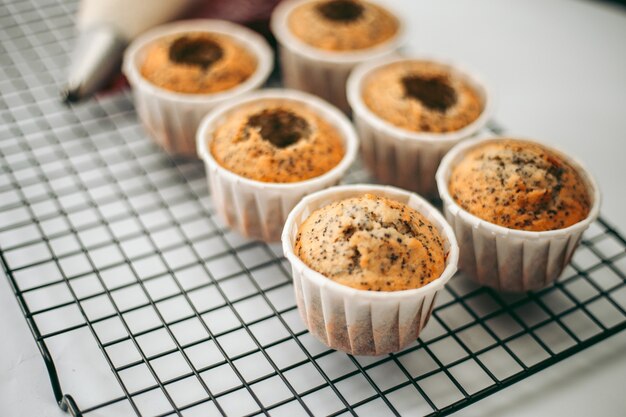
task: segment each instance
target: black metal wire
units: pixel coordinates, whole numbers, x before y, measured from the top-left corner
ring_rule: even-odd
[[[78,417],[125,402],[135,415],[145,415],[137,399],[155,391],[166,400],[167,407],[156,415],[175,415],[211,403],[219,414],[228,416],[235,394],[249,402],[248,414],[313,414],[336,414],[368,415],[381,408],[394,415],[403,415],[409,402],[418,400],[427,414],[447,414],[460,409],[560,361],[626,328],[626,240],[601,217],[589,230],[567,273],[554,285],[513,299],[457,278],[448,284],[421,339],[401,352],[376,358],[361,358],[337,353],[316,343],[298,320],[288,266],[278,246],[243,240],[217,222],[207,191],[203,166],[200,162],[171,160],[150,143],[138,126],[128,92],[71,108],[62,107],[56,95],[67,60],[75,4],[54,0],[5,1],[0,18],[0,72],[0,262],[47,368],[55,398],[61,408]],[[64,393],[48,342],[83,328],[87,329],[122,393],[81,407],[82,398]],[[75,306],[82,321],[42,332],[39,321],[46,316]],[[181,405],[168,389],[182,381],[196,381],[203,394]],[[125,383],[122,374],[145,365],[155,382],[131,390]],[[186,364],[166,378],[160,377],[153,364],[177,354]],[[207,375],[225,367],[235,375],[234,385],[212,390]],[[199,367],[190,355],[191,349],[214,345],[220,358]],[[146,354],[140,340],[159,331],[172,345]],[[143,329],[133,329],[128,320],[132,314],[151,310],[157,321]],[[197,322],[203,334],[190,341],[178,340],[175,327]],[[32,306],[30,298],[59,287],[67,289],[68,296]],[[125,334],[104,340],[98,326],[119,319]],[[457,372],[466,365],[485,375],[478,390]],[[168,302],[180,302],[188,312],[169,319],[160,309]],[[109,352],[119,347],[136,352],[138,358],[119,364]],[[515,347],[526,339],[541,353],[542,359],[529,358]],[[86,306],[95,301],[105,302],[112,311],[92,318]],[[368,181],[368,174],[358,165],[348,175],[346,182]],[[265,362],[267,370],[249,379],[249,359]],[[268,401],[259,387],[270,383],[285,393]],[[136,289],[142,298],[120,307],[119,294]],[[220,329],[208,316],[225,313],[234,324]],[[204,292],[213,292],[220,302],[198,306],[197,297]],[[155,296],[150,289],[165,279],[171,285],[169,294]],[[75,291],[75,285],[92,277],[95,286],[87,295]],[[225,340],[236,337],[250,345],[234,354]],[[442,397],[432,390],[432,380],[445,384],[451,397]],[[583,333],[569,321],[584,316],[588,326]],[[543,337],[545,329],[557,329],[561,335],[557,341]],[[203,279],[190,286],[185,280],[191,270]],[[480,346],[473,345],[472,332],[487,335]],[[508,360],[512,364],[503,371],[491,355]],[[247,303],[260,309],[251,315],[240,308]],[[146,264],[162,265],[160,269],[142,271]],[[125,278],[111,286],[109,274]],[[271,337],[262,335],[261,326],[271,327]],[[534,309],[542,317],[534,318],[523,309]],[[288,351],[298,353],[289,360],[281,358]],[[492,132],[503,132],[499,126],[491,123]],[[228,265],[225,274],[213,268]],[[422,363],[432,363],[430,369],[420,369]],[[82,260],[84,269],[71,270]],[[557,299],[568,301],[565,307],[557,304]],[[611,274],[611,282],[599,274]],[[581,300],[581,282],[586,290]]]

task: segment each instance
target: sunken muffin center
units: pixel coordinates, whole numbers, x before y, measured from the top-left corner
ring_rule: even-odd
[[[210,39],[204,38],[193,38],[186,36],[182,36],[174,41],[169,48],[169,57],[172,62],[183,64],[199,66],[205,70],[221,59],[224,53],[222,47],[216,42]]]
[[[457,95],[455,89],[451,86],[446,78],[442,77],[436,77],[428,78],[417,75],[408,75],[401,79],[405,92],[406,97],[418,100],[426,107],[435,111],[444,112],[454,105],[457,100]]]
[[[305,119],[290,111],[281,109],[266,109],[249,117],[247,124],[248,126],[259,129],[261,137],[279,148],[285,148],[309,136],[311,132],[310,125]]]
[[[364,7],[360,4],[352,0],[331,0],[316,6],[319,13],[327,19],[338,22],[342,22],[346,23],[354,21],[361,17],[364,11]]]

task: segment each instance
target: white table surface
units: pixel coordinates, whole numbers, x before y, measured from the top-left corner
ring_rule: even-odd
[[[434,1],[393,0],[394,4],[410,22],[409,51],[441,55],[465,63],[483,74],[492,84],[497,96],[498,106],[495,119],[510,132],[525,137],[537,138],[560,147],[583,161],[595,176],[603,192],[602,214],[622,231],[626,231],[625,203],[626,153],[626,9],[597,2],[570,0],[441,0]],[[623,415],[626,409],[626,332],[611,338],[461,411],[460,415],[505,415],[509,416],[562,415],[577,416],[600,415],[612,416]],[[5,279],[0,279],[0,367],[0,416],[63,416],[54,401],[43,362]]]

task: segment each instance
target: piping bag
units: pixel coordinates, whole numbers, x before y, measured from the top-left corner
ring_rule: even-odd
[[[67,84],[62,93],[62,97],[65,102],[75,102],[90,96],[106,83],[119,68],[124,50],[133,38],[150,28],[181,16],[197,0],[81,0],[77,18],[77,27],[79,34],[71,62]]]

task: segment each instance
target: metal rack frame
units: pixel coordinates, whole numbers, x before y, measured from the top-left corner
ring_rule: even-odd
[[[67,57],[74,5],[55,0],[39,2],[29,0],[6,3],[7,14],[1,17],[0,74],[0,162],[0,262],[45,363],[57,403],[76,417],[122,405],[130,414],[167,416],[200,410],[217,414],[327,415],[384,413],[398,415],[417,410],[424,414],[450,414],[626,329],[626,240],[601,217],[587,233],[569,268],[557,283],[540,291],[515,296],[503,295],[457,276],[442,293],[429,325],[420,339],[402,352],[374,358],[353,357],[326,348],[312,339],[297,316],[289,269],[278,246],[246,240],[229,231],[214,216],[201,162],[170,160],[147,139],[138,125],[128,92],[71,108],[59,105],[56,92]],[[121,393],[89,404],[64,392],[48,341],[87,329]],[[145,368],[152,383],[136,388],[129,388],[126,371]],[[197,398],[183,403],[174,387],[181,383],[196,386]],[[156,362],[176,355],[181,365],[165,377]],[[146,337],[168,339],[169,348],[147,352]],[[359,165],[351,171],[345,182],[367,182],[367,174]],[[100,326],[115,322],[123,333],[107,339]],[[200,363],[192,352],[199,349],[215,353],[210,363]],[[155,410],[142,398],[149,394],[160,398],[162,409]],[[112,349],[122,349],[135,358],[120,364]],[[194,338],[181,337],[180,326],[194,326]],[[54,320],[59,314],[76,318],[70,324]],[[106,307],[107,312],[92,311],[94,302]],[[232,385],[221,383],[230,374]]]

